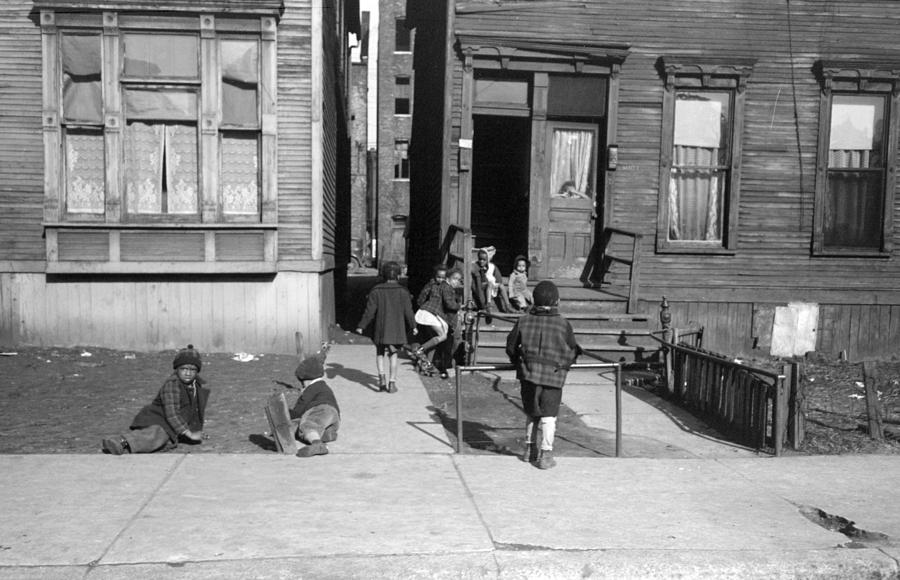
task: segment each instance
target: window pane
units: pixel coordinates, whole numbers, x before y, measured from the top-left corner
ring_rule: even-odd
[[[408,141],[403,141],[395,141],[395,154],[394,179],[409,179]]]
[[[551,197],[558,198],[572,198],[591,199],[593,195],[594,175],[593,148],[594,136],[593,131],[573,129],[554,129],[552,139],[550,190]]]
[[[61,36],[61,48],[63,83],[63,122],[102,124],[101,59],[100,35],[66,35]]]
[[[258,85],[259,73],[258,44],[252,41],[223,40],[220,44],[222,67],[222,121],[224,125],[247,127],[258,127]]]
[[[410,114],[410,77],[396,77],[395,82],[395,115],[406,115]]]
[[[187,35],[161,34],[124,33],[122,37],[124,42],[124,74],[129,77],[152,78],[184,78],[195,79],[199,77],[198,68],[199,40],[197,36]]]
[[[407,28],[405,19],[396,19],[395,24],[395,52],[411,52],[411,31]]]
[[[256,135],[223,135],[221,143],[221,178],[223,212],[227,214],[258,214],[259,182],[259,154],[258,139]]]
[[[165,153],[166,171],[165,187],[167,194],[167,212],[171,214],[187,214],[198,213],[198,152],[197,131],[195,127],[182,125],[171,125],[166,127]]]
[[[128,124],[125,134],[125,187],[128,212],[142,214],[193,214],[198,212],[198,151],[197,130],[195,126],[173,124],[133,122]]]
[[[829,168],[861,168],[884,167],[883,143],[885,100],[880,96],[834,95],[832,100],[829,153]]]
[[[137,122],[128,124],[125,133],[125,186],[128,210],[132,213],[147,214],[157,214],[162,212],[162,173],[164,142],[164,126]]]
[[[148,89],[133,89],[125,91],[125,109],[126,117],[130,120],[138,119],[159,120],[184,120],[195,121],[197,117],[197,94],[194,90],[174,89],[162,89],[158,90]]]
[[[857,248],[878,250],[881,246],[883,210],[883,172],[828,171],[828,191],[825,210],[824,243],[827,248]]]
[[[66,175],[66,210],[71,213],[103,214],[105,197],[105,171],[104,138],[102,131],[79,132],[70,130],[65,133]]]
[[[730,166],[731,129],[730,94],[726,92],[707,92],[679,91],[676,96],[675,109],[674,136],[673,142],[676,147],[681,146],[707,149],[712,152],[711,165]]]
[[[668,187],[668,205],[670,221],[668,231],[669,240],[712,241],[722,241],[724,196],[728,173],[722,170],[673,168]]]
[[[606,78],[594,76],[550,75],[549,80],[547,114],[557,116],[588,117],[603,117],[606,112]]]
[[[507,103],[521,105],[527,105],[529,88],[528,82],[524,80],[476,79],[475,86],[475,99],[476,103]]]

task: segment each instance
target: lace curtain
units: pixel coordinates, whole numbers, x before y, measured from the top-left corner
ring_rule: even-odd
[[[710,148],[683,146],[674,146],[673,170],[670,175],[668,198],[670,219],[669,232],[669,240],[687,240],[720,241],[722,237],[722,206],[724,195],[725,171],[709,168],[716,165],[719,153],[717,148]]]
[[[135,122],[128,125],[125,145],[126,183],[125,187],[129,210],[133,213],[150,214],[189,214],[198,212],[198,162],[196,130],[193,126],[153,124]],[[164,190],[166,203],[164,208]]]
[[[65,137],[66,173],[66,203],[68,212],[98,214],[104,214],[105,188],[104,135],[100,132],[82,133],[68,132]]]
[[[590,131],[571,129],[558,129],[553,132],[552,143],[551,176],[550,175],[551,197],[576,197],[589,198],[591,194],[591,182],[593,165],[592,161],[593,143],[594,134]]]
[[[221,143],[221,182],[223,211],[228,214],[256,214],[258,210],[258,182],[259,168],[258,143],[256,137],[223,136]]]

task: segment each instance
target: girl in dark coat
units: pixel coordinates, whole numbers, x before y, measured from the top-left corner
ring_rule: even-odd
[[[379,377],[379,390],[391,393],[397,392],[396,381],[399,351],[407,341],[408,332],[415,332],[415,324],[411,296],[406,288],[399,284],[400,265],[393,261],[385,263],[382,269],[382,275],[385,281],[375,286],[369,293],[365,310],[356,330],[359,334],[374,321],[373,340],[376,346],[376,364]],[[386,369],[389,373],[386,379],[385,373]]]

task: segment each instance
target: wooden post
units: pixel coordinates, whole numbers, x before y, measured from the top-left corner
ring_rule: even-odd
[[[866,399],[866,406],[868,418],[868,433],[870,438],[879,441],[884,441],[884,434],[883,430],[880,404],[878,400],[878,388],[879,378],[877,364],[873,361],[863,361],[863,369]]]
[[[788,391],[786,383],[790,374],[790,365],[784,364],[782,370],[782,376],[777,379],[775,385],[775,398],[773,406],[773,445],[776,456],[781,456],[787,425]]]
[[[665,368],[666,382],[667,396],[674,396],[675,392],[674,361],[675,351],[671,348],[665,348]],[[672,344],[675,344],[674,336],[676,331],[671,329],[666,331],[664,336],[666,340]]]
[[[800,378],[801,374],[799,364],[792,363],[789,377],[790,385],[790,393],[788,423],[788,436],[794,450],[798,450],[802,444],[805,437],[805,423],[806,401],[804,386]]]

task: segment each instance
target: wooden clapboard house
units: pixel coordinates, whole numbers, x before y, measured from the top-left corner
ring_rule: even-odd
[[[166,349],[190,343],[205,351],[294,352],[294,333],[300,331],[314,345],[335,320],[335,284],[340,285],[347,254],[348,163],[346,96],[348,32],[359,26],[357,0],[5,0],[0,7],[0,243],[0,343],[26,345],[89,345],[133,349]]]
[[[847,2],[829,0],[479,1],[408,0],[407,21],[416,29],[414,119],[411,143],[410,246],[423,250],[411,258],[411,271],[427,269],[452,223],[472,230],[476,246],[494,245],[504,275],[520,252],[531,259],[530,279],[555,279],[584,301],[585,286],[632,296],[629,310],[655,326],[662,296],[670,303],[674,326],[702,325],[707,347],[729,353],[767,352],[776,308],[794,302],[817,304],[816,350],[830,354],[846,351],[852,359],[900,354],[900,255],[896,246],[900,230],[896,175],[900,134],[900,49],[896,43],[900,3],[878,0]],[[609,308],[603,300],[595,302],[595,313]]]

